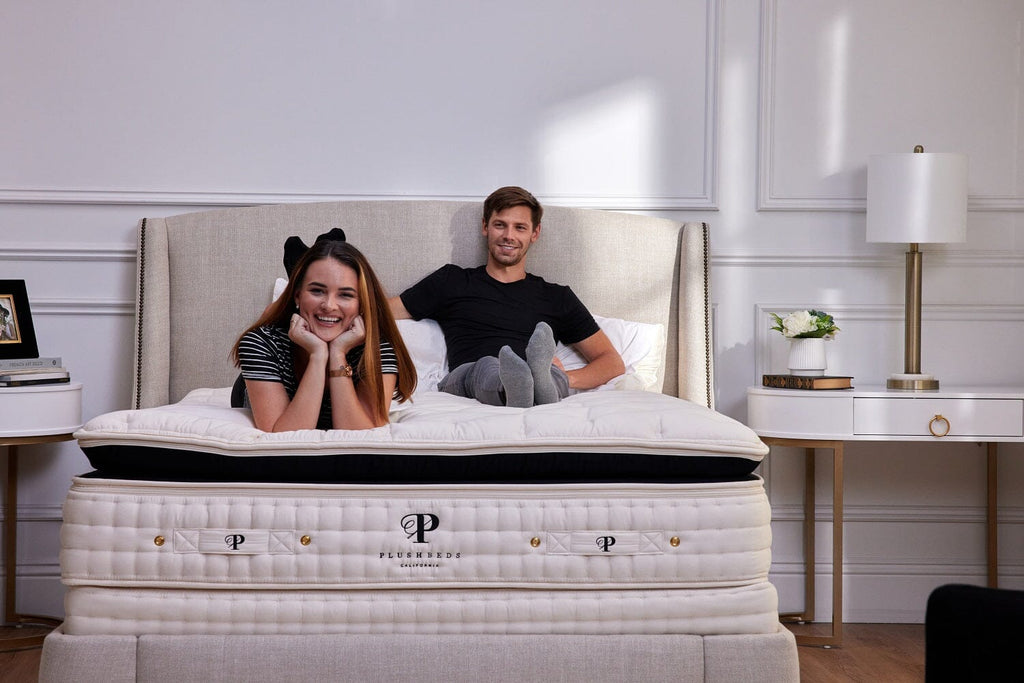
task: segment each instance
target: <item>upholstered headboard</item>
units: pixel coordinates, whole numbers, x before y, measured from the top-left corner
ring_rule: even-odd
[[[481,202],[417,201],[349,201],[217,209],[163,218],[144,218],[139,227],[136,346],[133,399],[136,409],[176,402],[193,388],[229,386],[237,373],[228,356],[237,337],[269,303],[275,279],[283,276],[282,251],[286,237],[297,234],[308,244],[332,227],[343,227],[350,241],[365,253],[390,295],[395,295],[444,263],[475,267],[486,260],[481,228]],[[570,286],[595,315],[665,325],[667,332],[666,369],[663,391],[713,408],[707,225],[694,223],[681,225],[668,220],[632,214],[546,206],[541,237],[530,250],[528,270],[548,280]]]

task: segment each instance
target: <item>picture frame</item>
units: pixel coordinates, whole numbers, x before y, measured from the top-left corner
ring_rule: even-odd
[[[38,358],[38,347],[24,280],[0,280],[0,359]]]

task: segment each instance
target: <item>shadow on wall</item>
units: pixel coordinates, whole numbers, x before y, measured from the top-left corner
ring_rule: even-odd
[[[480,202],[460,208],[454,214],[448,230],[451,238],[452,250],[449,262],[464,267],[475,267],[486,263],[487,258],[486,243],[481,233],[483,199]],[[436,264],[427,271],[431,273],[434,269],[446,264]]]
[[[747,415],[746,396],[746,387],[750,385],[754,366],[754,341],[741,344],[737,344],[715,356],[714,375],[716,410],[746,424]],[[723,394],[721,388],[728,388]]]

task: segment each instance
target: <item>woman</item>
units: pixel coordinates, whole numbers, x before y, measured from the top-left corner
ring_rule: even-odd
[[[386,295],[364,255],[345,241],[319,238],[297,262],[284,292],[236,342],[231,356],[241,369],[245,392],[243,402],[233,397],[232,405],[251,407],[256,428],[270,432],[304,429],[366,429],[387,425],[391,399],[408,400],[416,386],[416,372],[388,305]]]

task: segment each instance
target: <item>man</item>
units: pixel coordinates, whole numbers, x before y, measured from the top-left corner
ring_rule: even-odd
[[[440,391],[473,398],[486,404],[522,407],[556,402],[569,394],[571,389],[594,388],[625,372],[623,361],[611,342],[569,287],[549,283],[527,272],[525,258],[531,245],[540,237],[543,208],[530,192],[518,187],[500,187],[484,201],[482,232],[487,244],[487,264],[468,270],[449,263],[389,301],[396,319],[432,318],[440,324],[446,339],[450,372],[438,385]],[[556,340],[573,346],[588,361],[584,367],[566,372],[554,357]]]

